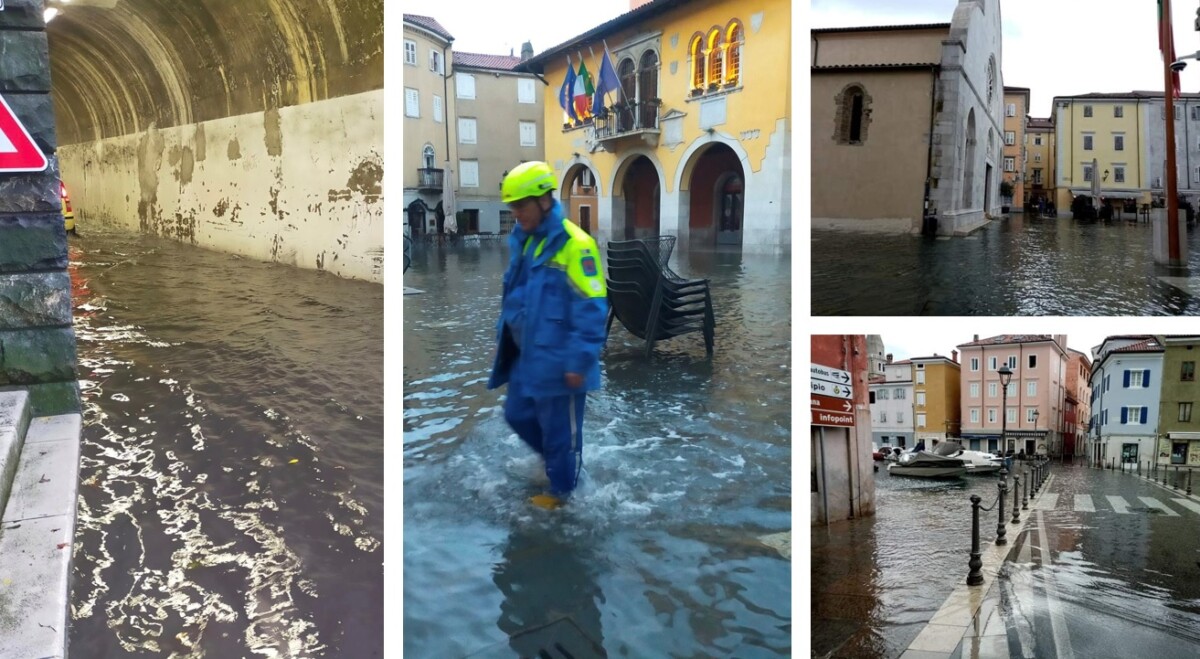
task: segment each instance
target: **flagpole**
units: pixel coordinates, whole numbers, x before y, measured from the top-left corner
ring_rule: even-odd
[[[618,84],[617,86],[620,93],[620,96],[623,101],[628,102],[628,100],[625,96],[623,88],[623,84],[619,76],[619,71],[618,74]],[[602,39],[602,43],[604,44],[607,58],[609,52],[609,48],[607,44],[606,39]]]
[[[1168,237],[1168,266],[1182,266],[1180,255],[1178,220],[1177,171],[1174,118],[1174,90],[1172,65],[1173,41],[1170,0],[1162,0],[1163,18],[1159,27],[1163,45],[1163,63],[1165,79],[1165,135],[1167,148],[1166,177],[1166,202]]]

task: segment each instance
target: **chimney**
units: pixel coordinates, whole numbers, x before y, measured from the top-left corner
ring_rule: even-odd
[[[977,334],[975,334],[973,338],[973,342],[978,342],[979,340],[979,335]]]
[[[886,362],[890,365],[893,361],[893,354],[889,352],[886,356]]]
[[[954,363],[958,363],[958,351],[956,350],[952,350],[952,360]]]
[[[533,57],[534,53],[532,45],[530,41],[527,41],[522,44],[521,59],[522,63],[523,62]]]

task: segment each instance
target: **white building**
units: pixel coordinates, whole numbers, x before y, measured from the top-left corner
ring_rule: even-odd
[[[1095,366],[1092,371],[1091,424],[1088,445],[1090,456],[1094,464],[1106,464],[1111,458],[1132,463],[1153,458],[1158,428],[1158,416],[1162,379],[1164,347],[1152,336],[1108,336],[1100,347],[1093,350]]]
[[[894,447],[914,447],[913,385],[912,364],[909,360],[893,363],[889,354],[888,361],[882,365],[882,376],[874,374],[869,385],[872,426],[872,440],[879,445],[888,444]]]

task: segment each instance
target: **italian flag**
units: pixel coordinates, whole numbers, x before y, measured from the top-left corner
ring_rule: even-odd
[[[574,93],[574,104],[576,116],[581,120],[591,116],[590,107],[591,99],[595,92],[591,76],[586,67],[581,57],[580,66],[575,80]]]

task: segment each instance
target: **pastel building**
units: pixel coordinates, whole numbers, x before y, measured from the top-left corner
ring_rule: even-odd
[[[791,74],[791,3],[787,0],[708,0],[701,2],[653,0],[533,57],[519,68],[542,76],[548,84],[543,87],[546,158],[558,175],[564,204],[603,240],[619,240],[658,235],[677,235],[681,243],[704,247],[727,246],[766,253],[791,247]],[[566,115],[557,98],[569,70],[577,71],[582,60],[592,78],[597,82],[607,45],[619,84],[600,107],[590,107],[578,121]]]
[[[1056,202],[1055,173],[1055,144],[1056,138],[1053,118],[1032,118],[1028,120],[1025,139],[1026,149],[1024,203],[1036,207],[1042,202],[1049,204]]]
[[[1085,455],[1087,438],[1091,411],[1091,360],[1084,354],[1076,350],[1068,348],[1068,360],[1066,368],[1066,381],[1064,395],[1063,446],[1062,455],[1067,456]]]
[[[1117,94],[1089,94],[1054,98],[1054,118],[1057,134],[1056,188],[1058,197],[1056,203],[1059,209],[1068,210],[1074,197],[1078,195],[1099,196],[1109,199],[1129,199],[1149,203],[1152,164],[1147,162],[1142,147],[1152,122],[1157,115],[1148,104],[1150,96],[1142,93],[1121,93]]]
[[[403,20],[404,67],[403,71],[404,109],[403,201],[406,223],[413,235],[439,232],[444,226],[444,209],[453,191],[447,188],[446,172],[453,167],[454,153],[452,149],[457,139],[452,112],[450,91],[448,87],[449,63],[453,58],[453,37],[435,18],[404,13]]]
[[[1200,336],[1165,336],[1160,339],[1164,345],[1162,357],[1162,386],[1159,416],[1157,462],[1163,465],[1183,465],[1191,467],[1200,466],[1200,387],[1197,383],[1196,374],[1197,363],[1200,359]],[[1154,459],[1147,454],[1143,459]]]
[[[1026,145],[1025,141],[1027,118],[1030,100],[1030,89],[1020,87],[1004,86],[1004,115],[1003,179],[1014,188],[1008,203],[1016,211],[1020,211],[1026,196],[1025,165],[1026,157]]]
[[[913,371],[913,410],[915,434],[918,441],[924,441],[929,448],[948,438],[959,437],[961,431],[960,364],[956,362],[958,351],[952,351],[952,358],[936,355],[929,357],[917,357],[911,359]]]
[[[1065,335],[1001,335],[980,340],[977,334],[972,342],[960,345],[962,370],[961,380],[962,438],[968,448],[987,451],[1023,451],[1027,454],[1056,454],[1061,450],[1065,379],[1068,360]],[[1006,365],[1012,374],[1006,394],[1001,384],[999,369]]]
[[[882,367],[883,374],[872,374],[870,378],[870,399],[872,438],[876,445],[889,445],[895,447],[915,447],[914,434],[913,393],[913,364],[908,360],[893,362],[889,359]]]
[[[814,424],[810,426],[811,442],[812,485],[810,502],[812,525],[823,525],[874,514],[875,477],[873,456],[871,411],[869,401],[869,372],[866,337],[862,335],[812,335],[811,340],[811,363],[850,372],[852,380],[854,427],[839,427]]]
[[[1091,376],[1091,422],[1089,431],[1088,456],[1093,465],[1109,464],[1112,460],[1136,464],[1140,460],[1153,459],[1159,428],[1160,399],[1163,381],[1163,343],[1153,336],[1109,336],[1093,351],[1094,363]]]

